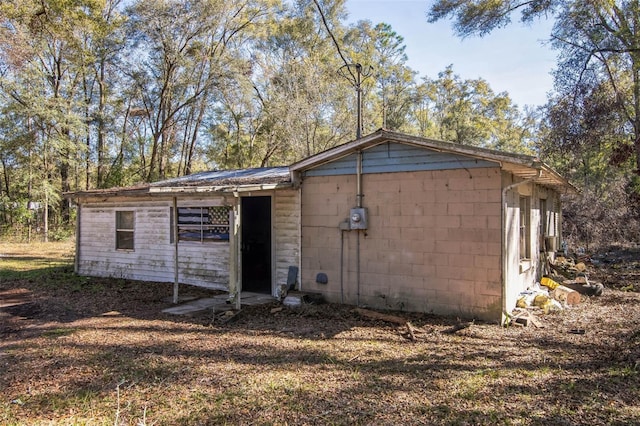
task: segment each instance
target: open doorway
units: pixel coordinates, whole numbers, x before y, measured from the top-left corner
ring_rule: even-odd
[[[241,202],[241,230],[242,276],[242,287],[243,291],[272,294],[271,277],[271,196],[258,196],[256,197],[242,197]]]

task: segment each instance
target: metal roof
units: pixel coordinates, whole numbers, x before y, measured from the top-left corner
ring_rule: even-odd
[[[288,167],[265,167],[233,170],[213,171],[202,172],[152,183],[125,187],[81,191],[64,194],[69,197],[132,196],[140,196],[160,194],[219,192],[236,192],[265,190],[292,186],[289,169]]]
[[[264,168],[256,168],[232,170],[210,171],[197,173],[189,175],[152,183],[151,188],[181,187],[216,186],[230,186],[232,187],[246,185],[273,184],[290,183],[290,175],[288,167],[266,167]]]

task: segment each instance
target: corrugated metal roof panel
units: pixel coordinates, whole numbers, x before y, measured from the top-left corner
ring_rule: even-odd
[[[129,187],[112,188],[73,192],[64,195],[68,197],[126,196],[142,196],[156,194],[165,194],[174,192],[185,193],[218,192],[227,192],[239,190],[252,190],[273,189],[277,187],[285,187],[291,185],[289,167],[266,167],[261,168],[200,172],[190,175],[164,180],[149,184],[141,184]]]
[[[290,182],[289,167],[266,167],[264,168],[258,168],[231,170],[212,171],[202,172],[152,183],[150,187],[183,187],[206,186],[222,186],[245,185],[276,184]]]

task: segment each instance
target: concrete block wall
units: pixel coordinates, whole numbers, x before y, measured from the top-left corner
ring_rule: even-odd
[[[340,231],[339,225],[349,217],[349,210],[356,205],[356,175],[309,177],[303,181],[301,189],[301,280],[303,290],[321,292],[331,301],[365,305],[372,307],[453,315],[499,321],[501,312],[501,172],[499,168],[470,169],[367,174],[363,175],[363,206],[369,209],[369,225],[366,231]],[[318,272],[325,272],[329,278],[328,284],[317,284],[315,279]],[[360,274],[358,279],[358,245]]]

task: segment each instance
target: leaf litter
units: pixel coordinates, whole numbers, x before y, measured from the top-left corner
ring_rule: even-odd
[[[394,311],[420,331],[414,341],[402,336],[406,329],[396,324],[363,316],[348,306],[325,304],[279,309],[277,304],[246,307],[234,320],[221,324],[208,312],[185,318],[161,313],[170,304],[171,284],[74,276],[70,266],[55,266],[35,278],[16,276],[0,280],[0,418],[0,424],[118,424],[195,425],[218,424],[264,425],[359,424],[365,425],[496,424],[530,425],[547,424],[631,424],[640,422],[640,293],[622,289],[640,288],[639,274],[615,261],[590,264],[590,274],[608,285],[601,297],[584,297],[581,303],[557,313],[537,316],[545,327],[507,327],[476,322],[453,333],[446,333],[460,323],[459,319]],[[193,297],[210,297],[210,291],[185,286],[181,294]],[[626,254],[620,262],[636,264],[640,258]],[[577,335],[570,330],[585,330]]]

